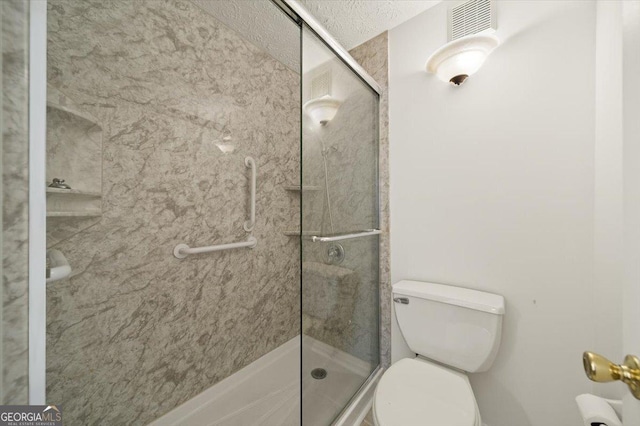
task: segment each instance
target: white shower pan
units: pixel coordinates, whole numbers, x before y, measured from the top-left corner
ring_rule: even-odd
[[[284,344],[154,421],[150,426],[180,426],[184,425],[237,426],[257,425],[268,426],[300,426],[300,335]],[[370,373],[368,363],[308,336],[304,336],[304,360],[305,368],[302,386],[304,387],[305,426],[327,426],[320,422],[326,419],[326,409],[339,411],[341,407],[339,401],[344,401],[344,393],[353,394]],[[313,379],[307,370],[312,368],[324,368],[329,374],[322,380]]]

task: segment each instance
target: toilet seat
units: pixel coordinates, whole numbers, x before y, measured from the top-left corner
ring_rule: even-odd
[[[481,421],[474,395],[466,375],[419,358],[401,360],[390,367],[383,375],[376,389],[373,405],[373,415],[376,426],[481,426]]]

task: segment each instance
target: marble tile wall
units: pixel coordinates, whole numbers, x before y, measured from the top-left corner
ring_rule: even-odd
[[[391,360],[391,301],[389,219],[390,215],[389,198],[389,132],[388,95],[389,90],[388,81],[388,32],[385,32],[349,51],[355,60],[369,73],[382,88],[379,111],[379,176],[380,206],[380,228],[382,232],[380,239],[380,261],[379,270],[380,292],[380,315],[381,337],[380,347],[381,355],[381,363],[382,367],[389,367]]]
[[[1,62],[2,74],[2,174],[1,181],[3,189],[2,202],[2,272],[3,284],[0,303],[2,322],[0,339],[2,374],[0,386],[0,405],[20,405],[28,403],[28,183],[28,24],[29,3],[21,0],[5,0],[0,3],[1,16],[2,58]]]
[[[299,181],[299,76],[222,25],[188,1],[49,0],[48,82],[99,121],[103,130],[102,215],[99,223],[54,244],[66,255],[73,269],[72,278],[49,286],[47,304],[47,401],[62,404],[68,424],[146,424],[300,333],[299,241],[282,233],[298,225],[299,198],[287,193],[283,187]],[[255,158],[258,166],[256,248],[175,259],[171,253],[175,244],[206,245],[246,239],[241,223],[247,218],[249,171],[242,162],[247,154]],[[234,146],[233,152],[223,153],[217,145]]]

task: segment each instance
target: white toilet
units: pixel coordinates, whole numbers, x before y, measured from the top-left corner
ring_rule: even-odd
[[[502,320],[505,310],[503,296],[453,286],[413,281],[401,281],[393,286],[393,295],[397,320],[403,336],[411,350],[419,355],[415,358],[404,359],[393,364],[383,375],[376,389],[373,405],[373,416],[375,426],[481,426],[481,418],[473,392],[465,372],[482,372],[488,370],[492,364],[499,348],[501,337]]]

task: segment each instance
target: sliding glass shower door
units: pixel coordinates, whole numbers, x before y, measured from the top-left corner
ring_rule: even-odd
[[[379,364],[379,281],[378,230],[379,226],[378,203],[378,95],[365,83],[308,28],[303,25],[302,46],[302,95],[301,222],[302,238],[302,423],[306,426],[331,424]]]
[[[328,426],[337,419],[379,365],[378,94],[366,83],[329,35],[295,0],[248,2],[199,0],[179,1],[77,0],[1,1],[3,117],[2,181],[4,185],[2,250],[3,264],[0,396],[4,404],[24,404],[46,398],[47,403],[61,406],[70,423],[200,424],[232,425]],[[34,374],[29,349],[37,353],[30,334],[29,277],[41,285],[43,309],[30,311],[42,316],[42,375]],[[183,257],[173,255],[177,244],[222,245],[252,237],[259,241],[255,247]],[[252,231],[244,228],[253,176],[245,161],[250,156],[257,163],[256,220]],[[29,144],[30,122],[42,130],[40,150]],[[30,378],[40,381],[42,397],[28,399],[35,393]],[[42,167],[30,167],[30,153],[40,156]],[[39,239],[43,256],[29,255]],[[296,335],[302,334],[300,370]],[[39,30],[41,52],[31,48]],[[30,69],[28,58],[39,58],[43,63]],[[33,83],[39,67],[41,91]],[[29,115],[31,105],[43,115]],[[258,19],[270,25],[249,26]],[[31,219],[40,214],[41,226]]]

